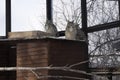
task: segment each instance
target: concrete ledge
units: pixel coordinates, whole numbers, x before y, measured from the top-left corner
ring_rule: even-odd
[[[41,31],[24,31],[22,32],[9,32],[8,35],[8,39],[23,39],[36,38],[44,37],[49,36],[54,36],[52,35],[49,33],[48,33]]]

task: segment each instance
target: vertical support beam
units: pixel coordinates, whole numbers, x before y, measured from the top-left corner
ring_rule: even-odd
[[[108,80],[112,80],[112,74],[110,74],[108,78]]]
[[[81,14],[82,20],[82,29],[85,33],[87,36],[87,7],[86,0],[81,0],[81,8],[82,16]]]
[[[50,21],[54,20],[52,18],[52,0],[46,0],[46,10],[47,20],[52,20]]]
[[[81,14],[82,22],[82,29],[87,37],[88,40],[87,26],[87,4],[86,0],[81,0],[81,12],[82,16]],[[86,44],[86,48],[85,51],[86,49],[87,58],[89,61],[88,48],[88,44]],[[85,65],[88,66],[88,70],[87,68],[88,72],[90,72],[89,67],[89,62]],[[90,78],[90,80],[92,80],[92,77],[90,76],[86,76]]]
[[[118,4],[119,16],[119,22],[120,20],[120,0],[118,0]],[[120,28],[120,23],[119,26]]]
[[[6,0],[6,37],[8,37],[8,32],[11,32],[11,0]]]
[[[112,74],[114,69],[112,68],[110,68],[109,71],[108,76],[108,80],[112,80],[112,78],[113,74]]]

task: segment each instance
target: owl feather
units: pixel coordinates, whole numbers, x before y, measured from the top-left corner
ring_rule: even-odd
[[[83,31],[80,29],[79,24],[77,24],[73,22],[68,21],[66,29],[65,34],[66,39],[73,40],[85,40],[86,41],[87,40],[85,35]]]
[[[52,34],[54,36],[56,36],[57,31],[58,32],[56,27],[51,20],[47,20],[45,26],[45,28],[46,32]]]

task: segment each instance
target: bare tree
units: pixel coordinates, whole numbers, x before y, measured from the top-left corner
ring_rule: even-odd
[[[118,40],[120,35],[120,28],[115,28],[113,29],[105,30],[97,32],[91,33],[88,34],[89,44],[89,51],[90,63],[90,67],[96,67],[103,68],[116,67],[120,66],[119,64],[120,62],[119,52],[116,52],[113,48],[112,46],[114,41]],[[117,1],[101,0],[87,0],[87,9],[88,27],[95,25],[103,24],[114,21],[119,20],[119,16],[118,3]],[[74,19],[74,22],[80,24],[79,28],[80,26],[81,28],[81,0],[54,0],[53,7],[53,21],[59,30],[65,30],[68,19],[69,21],[73,21]],[[98,80],[105,80],[106,78],[97,77]],[[44,24],[43,25],[44,27]]]
[[[119,39],[120,33],[120,28],[115,28],[113,29],[105,30],[97,32],[91,33],[89,35],[89,49],[90,61],[91,67],[97,67],[106,68],[106,69],[110,67],[118,67],[120,62],[120,57],[118,55],[119,53],[114,50],[112,46],[114,41]],[[117,1],[99,0],[87,0],[87,4],[88,22],[88,27],[95,25],[108,23],[114,21],[119,20],[119,16],[118,3]],[[54,19],[57,26],[63,29],[67,26],[65,26],[67,21],[68,20],[74,20],[75,22],[80,24],[80,28],[81,26],[81,5],[80,7],[81,0],[67,0],[67,2],[63,0],[58,0],[60,1],[60,6],[58,6],[54,4]]]

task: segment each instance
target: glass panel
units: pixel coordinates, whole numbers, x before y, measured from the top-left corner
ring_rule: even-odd
[[[116,67],[120,66],[120,47],[119,49],[120,45],[120,28],[113,28],[115,29],[111,29],[97,32],[91,33],[89,33],[89,53],[91,57],[90,56],[91,65],[89,66],[94,67],[98,67],[102,68],[107,67],[114,67],[118,66]],[[119,45],[114,44],[116,43]]]
[[[44,30],[43,24],[44,24],[46,17],[46,0],[41,0],[43,1],[39,0],[11,0],[12,2],[11,1],[12,5],[12,31],[22,31],[37,30]]]
[[[58,28],[58,30],[65,30],[68,19],[70,21],[72,21],[74,20],[75,23],[79,23],[81,28],[81,0],[53,0],[53,20],[56,25]]]
[[[89,57],[90,61],[90,68],[95,70],[92,71],[100,73],[101,72],[119,72],[120,62],[120,28],[115,28],[113,29],[105,30],[97,32],[91,33],[89,33],[89,38],[88,36],[89,42],[89,51],[90,59]],[[99,76],[93,76],[93,80],[108,80],[108,74],[103,74],[103,76],[97,75]],[[119,75],[117,76],[113,76],[113,80],[119,80],[120,76]],[[110,77],[110,74],[109,75]]]
[[[101,24],[110,22],[115,21],[119,19],[119,14],[118,5],[118,1],[103,0],[87,0],[88,15],[88,26],[91,26]]]
[[[0,36],[5,36],[5,0],[0,0]]]
[[[119,13],[118,6],[118,1],[101,0],[100,0],[87,0],[87,6],[88,18],[87,16],[88,20],[88,25],[89,27],[95,25],[102,24],[115,21],[119,19],[119,15],[118,17]],[[66,21],[68,20],[72,21],[73,20],[78,23],[80,24],[80,28],[81,26],[81,0],[53,0],[53,11],[54,23],[58,26],[59,30],[63,29],[64,30],[66,26]]]

